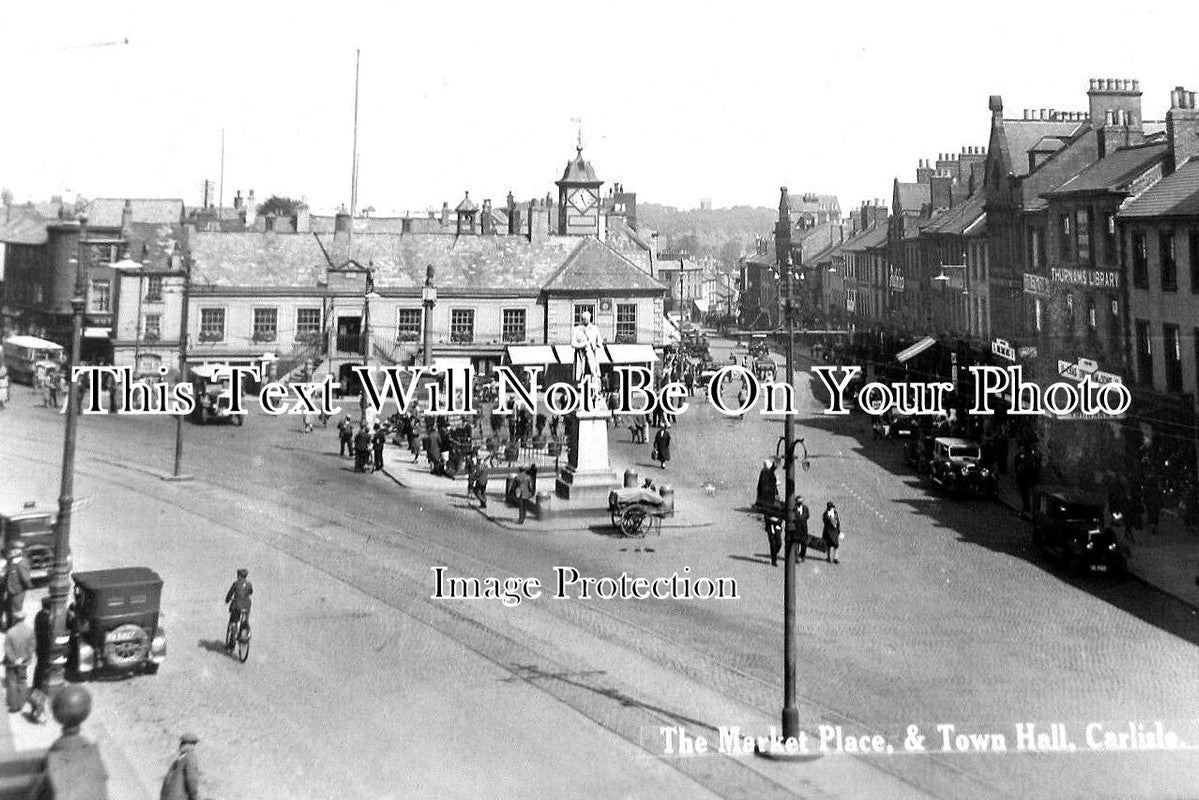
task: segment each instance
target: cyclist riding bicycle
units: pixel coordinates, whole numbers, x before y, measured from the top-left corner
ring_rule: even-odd
[[[237,578],[230,587],[226,595],[225,601],[229,606],[229,624],[230,630],[236,632],[244,614],[244,625],[248,630],[249,624],[249,615],[251,607],[251,597],[253,590],[251,582],[247,580],[248,572],[247,568],[239,568],[237,572]],[[226,642],[226,649],[232,650],[236,636],[229,636]]]

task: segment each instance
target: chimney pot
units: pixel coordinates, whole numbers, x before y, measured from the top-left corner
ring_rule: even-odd
[[[1139,92],[1139,79],[1133,79],[1131,83],[1132,83],[1132,90],[1135,92]]]

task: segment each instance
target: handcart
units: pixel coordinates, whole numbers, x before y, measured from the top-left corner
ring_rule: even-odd
[[[670,509],[661,495],[652,490],[644,488],[624,488],[611,491],[609,495],[609,509],[613,525],[625,537],[642,538],[655,526],[660,536],[662,519],[670,513]]]

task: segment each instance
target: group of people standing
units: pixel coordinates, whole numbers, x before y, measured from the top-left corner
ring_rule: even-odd
[[[381,425],[376,422],[371,429],[365,421],[356,430],[350,418],[346,416],[338,423],[339,455],[343,457],[353,457],[355,461],[354,471],[359,473],[372,472],[382,471],[384,466],[383,455],[386,442],[386,434]]]
[[[768,539],[769,551],[772,566],[778,567],[778,558],[783,547],[786,510],[784,501],[779,497],[777,479],[777,460],[766,458],[758,477],[755,506],[763,513],[765,530]],[[842,539],[841,522],[838,509],[833,501],[828,501],[822,516],[822,539],[826,552],[826,562],[839,564],[838,552]],[[797,495],[795,517],[794,538],[788,540],[787,558],[793,546],[798,546],[797,558],[800,562],[806,560],[809,543],[809,510],[802,497]]]
[[[34,627],[29,627],[24,610],[26,592],[33,587],[30,565],[24,554],[23,542],[18,539],[11,542],[0,588],[3,595],[3,627],[5,632],[4,653],[6,705],[10,713],[17,713],[29,706],[29,717],[37,723],[45,722],[45,704],[48,694],[51,634],[50,623],[50,597],[43,598],[42,608],[35,617]],[[29,668],[36,658],[32,692],[29,683]]]

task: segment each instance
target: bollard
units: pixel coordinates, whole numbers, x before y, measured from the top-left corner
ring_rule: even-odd
[[[635,488],[640,486],[640,477],[638,471],[630,467],[623,472],[623,488]]]
[[[535,515],[539,520],[545,519],[553,513],[553,493],[546,491],[536,493],[536,502],[534,510]]]
[[[663,499],[671,514],[673,514],[675,509],[675,493],[673,487],[668,484],[663,484],[659,489],[659,493]]]

